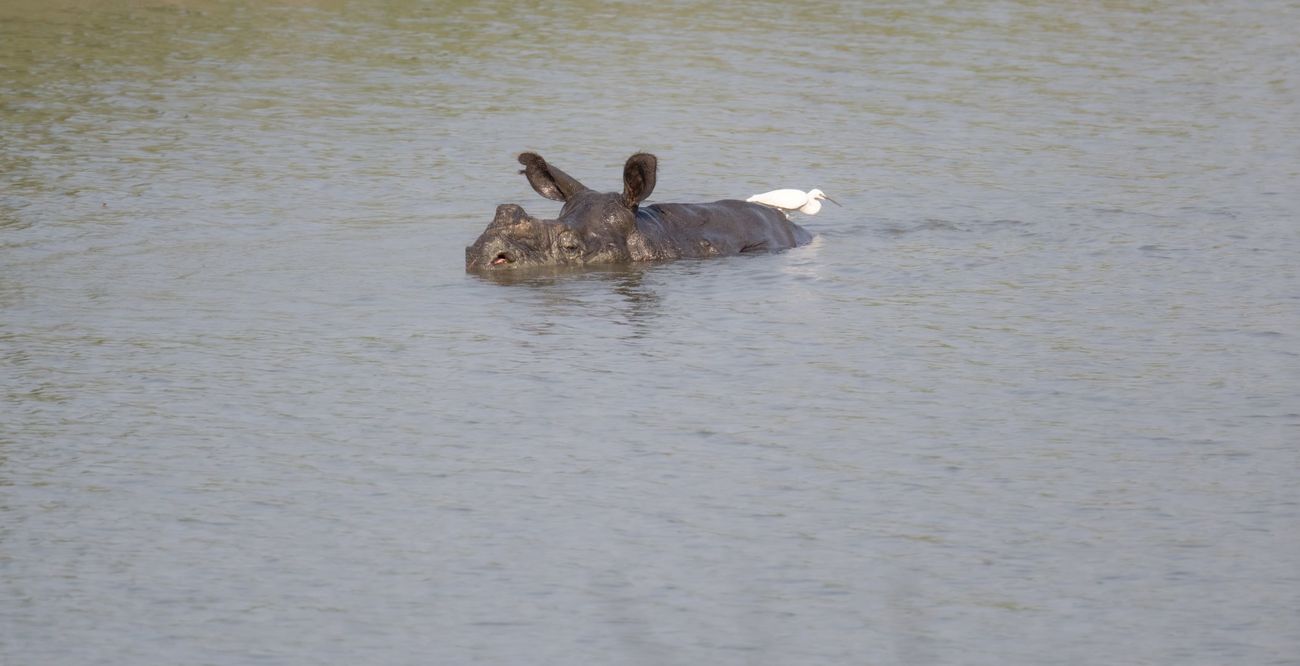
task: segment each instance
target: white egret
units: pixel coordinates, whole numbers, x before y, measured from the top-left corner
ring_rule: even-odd
[[[825,199],[839,206],[842,205],[825,194],[822,190],[815,188],[807,192],[795,189],[779,189],[751,196],[746,201],[760,204],[787,212],[796,210],[811,216],[819,212],[822,206],[820,200]]]

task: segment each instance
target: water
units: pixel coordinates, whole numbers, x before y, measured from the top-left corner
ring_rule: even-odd
[[[7,664],[487,663],[568,664],[1300,664],[1300,493],[1295,482],[1300,415],[1300,225],[1300,11],[1288,3],[923,4],[806,3],[393,3],[9,0],[0,12],[0,660]],[[597,189],[615,190],[624,158],[640,149],[661,157],[656,201],[705,201],[785,187],[820,187],[845,205],[805,220],[817,241],[784,254],[494,280],[463,273],[463,251],[505,201],[551,217],[559,207],[531,193],[512,158],[531,149]]]

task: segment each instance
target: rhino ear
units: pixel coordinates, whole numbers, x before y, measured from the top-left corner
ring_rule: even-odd
[[[562,171],[548,164],[540,155],[533,153],[522,153],[518,158],[519,163],[525,167],[520,173],[524,174],[532,188],[545,198],[558,201],[566,201],[574,195],[587,189],[578,181]]]
[[[624,184],[623,199],[627,206],[632,207],[637,205],[651,194],[656,184],[657,159],[654,155],[647,153],[633,154],[627,161],[624,170]]]

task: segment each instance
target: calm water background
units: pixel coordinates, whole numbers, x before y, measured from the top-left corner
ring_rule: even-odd
[[[1300,9],[1293,3],[734,3],[96,2],[5,0],[0,16],[0,663],[9,664],[1300,664],[1300,194]],[[779,187],[821,187],[844,204],[805,221],[818,240],[784,254],[493,281],[463,273],[463,251],[505,201],[547,217],[558,212],[515,173],[520,150],[535,150],[596,189],[615,190],[626,155],[648,149],[662,159],[656,201],[712,201]]]

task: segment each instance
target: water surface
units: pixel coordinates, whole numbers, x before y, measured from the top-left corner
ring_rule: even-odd
[[[1295,664],[1300,653],[1299,408],[1300,252],[1300,13],[1288,3],[902,3],[574,3],[96,2],[13,0],[0,7],[0,659],[6,664],[488,663],[569,664]],[[534,150],[596,189],[615,190],[626,156],[643,149],[661,158],[655,201],[709,201],[782,187],[821,188],[846,205],[803,220],[817,240],[782,254],[489,280],[463,272],[463,252],[504,202],[544,217],[558,213],[515,173],[519,151]]]

